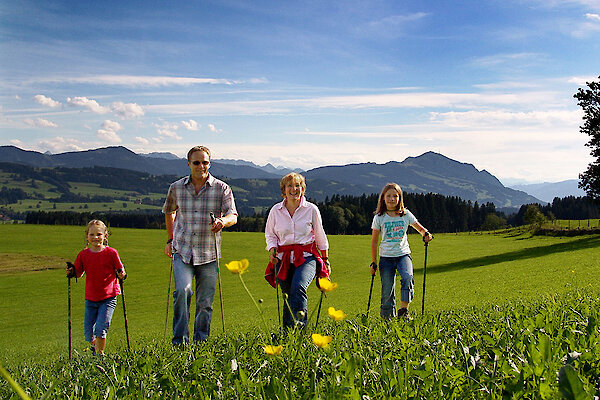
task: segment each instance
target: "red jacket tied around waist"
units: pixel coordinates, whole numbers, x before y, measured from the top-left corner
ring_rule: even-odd
[[[329,278],[329,271],[326,266],[318,251],[315,242],[304,245],[297,244],[278,246],[276,252],[284,254],[279,264],[279,268],[276,275],[276,266],[270,261],[265,272],[265,278],[272,287],[277,287],[277,280],[284,281],[288,278],[288,274],[290,270],[291,264],[290,260],[292,252],[294,255],[295,265],[301,265],[306,261],[304,257],[305,252],[312,254],[316,258],[317,264],[317,270],[316,272],[317,278]]]

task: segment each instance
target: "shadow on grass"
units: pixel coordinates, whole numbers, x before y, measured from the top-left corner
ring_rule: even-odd
[[[560,243],[508,252],[494,255],[473,258],[450,263],[433,265],[435,266],[428,267],[428,273],[438,273],[456,271],[466,269],[479,267],[506,262],[521,260],[532,259],[553,254],[600,247],[600,236],[595,237],[590,237],[577,240],[566,243]]]

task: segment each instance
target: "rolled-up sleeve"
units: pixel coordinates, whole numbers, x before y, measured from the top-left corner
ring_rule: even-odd
[[[229,185],[224,185],[223,196],[222,211],[221,209],[222,216],[230,215],[231,214],[238,215],[232,190]]]
[[[327,237],[324,230],[322,223],[322,218],[319,209],[315,204],[313,214],[313,226],[315,237],[315,242],[320,250],[328,250],[329,246]]]
[[[170,185],[168,193],[163,206],[162,211],[164,214],[168,214],[172,213],[176,211],[178,207],[175,193],[174,184]]]
[[[265,227],[266,250],[270,250],[272,248],[277,248],[278,244],[278,238],[275,232],[276,219],[275,212],[275,206],[270,210]]]

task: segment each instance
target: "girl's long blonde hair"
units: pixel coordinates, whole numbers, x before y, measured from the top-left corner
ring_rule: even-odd
[[[375,214],[381,216],[387,211],[387,207],[385,203],[385,195],[388,190],[396,190],[399,195],[400,200],[397,206],[396,211],[398,211],[400,216],[405,215],[405,209],[403,201],[403,196],[401,187],[395,183],[389,183],[384,186],[379,196],[377,208]]]
[[[108,244],[108,237],[109,233],[107,227],[104,223],[103,221],[96,219],[90,221],[87,225],[86,229],[85,242],[85,246],[86,248],[88,244],[87,237],[89,233],[90,228],[94,225],[96,225],[103,229],[105,234],[105,238],[103,243],[106,247]]]

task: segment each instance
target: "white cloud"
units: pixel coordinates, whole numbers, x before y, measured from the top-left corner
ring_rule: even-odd
[[[441,124],[448,128],[463,127],[469,127],[474,130],[480,127],[501,126],[514,126],[523,127],[529,125],[537,125],[540,129],[544,126],[576,126],[581,121],[582,113],[580,110],[570,111],[542,111],[520,112],[512,112],[501,110],[489,111],[441,112],[430,112],[430,121]]]
[[[57,153],[71,151],[80,151],[84,150],[83,145],[80,141],[74,139],[66,138],[58,136],[56,137],[38,141],[36,144],[36,148],[42,152],[49,151],[53,153]]]
[[[147,139],[142,137],[136,136],[135,139],[137,142],[143,145],[149,145],[150,143],[151,142]]]
[[[46,106],[51,108],[55,108],[61,106],[61,103],[43,95],[39,94],[39,95],[34,96],[33,100],[41,105]]]
[[[8,141],[15,146],[20,147],[18,148],[22,148],[24,147],[24,143],[21,141],[17,139],[13,139]]]
[[[197,131],[200,127],[196,121],[191,119],[188,121],[181,121],[182,125],[188,130],[193,131]]]
[[[587,19],[597,22],[600,22],[600,14],[588,13],[585,15]]]
[[[32,118],[28,118],[23,120],[23,121],[26,125],[34,127],[47,128],[58,128],[57,124],[48,120],[42,118],[30,119]]]
[[[109,112],[110,110],[109,108],[99,105],[96,101],[92,99],[88,99],[87,97],[75,97],[73,98],[67,98],[67,103],[73,106],[81,106],[86,108],[90,111],[99,114],[104,114]]]
[[[212,124],[208,124],[207,127],[208,127],[210,131],[217,133],[221,132],[223,130],[216,128],[216,126]]]
[[[231,85],[235,83],[234,81],[220,78],[205,78],[183,77],[153,76],[118,75],[93,75],[95,76],[73,77],[56,77],[37,79],[37,81],[46,82],[58,82],[93,84],[103,85],[134,86],[158,87],[167,86],[186,86],[198,84]]]
[[[120,137],[116,132],[122,129],[122,126],[117,122],[109,120],[105,120],[101,128],[97,130],[97,136],[101,139],[108,142],[113,143],[120,143],[123,141]]]
[[[179,127],[177,124],[170,124],[167,122],[165,122],[161,125],[157,124],[153,124],[157,129],[157,133],[160,135],[164,136],[178,140],[182,139],[176,132]]]
[[[600,31],[600,14],[596,13],[585,13],[585,21],[573,24],[571,35],[579,39],[583,39],[595,34]]]
[[[498,92],[466,93],[421,92],[379,93],[361,95],[327,96],[281,100],[271,100],[204,103],[151,105],[146,108],[156,113],[210,115],[260,115],[304,113],[308,110],[350,110],[380,108],[401,108],[405,109],[449,107],[463,109],[478,109],[494,106],[530,108],[532,104],[545,104],[549,107],[558,105],[563,106],[571,99],[565,100],[564,94],[558,91],[538,90],[516,92],[512,91]]]
[[[539,63],[546,57],[542,54],[538,53],[523,52],[521,53],[497,54],[493,55],[473,58],[472,64],[478,67],[485,68],[489,68],[517,64],[521,66],[525,63]]]
[[[135,103],[113,102],[111,108],[114,113],[121,117],[125,119],[132,119],[140,117],[144,115],[145,113],[142,107]]]
[[[378,20],[370,21],[367,25],[369,28],[380,32],[389,33],[391,29],[391,31],[396,31],[401,28],[408,23],[420,20],[426,17],[429,14],[422,12],[415,13],[403,15],[393,15],[387,16]]]

